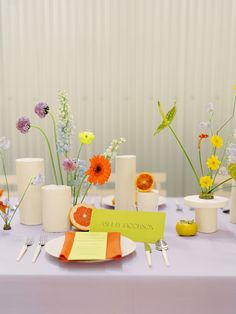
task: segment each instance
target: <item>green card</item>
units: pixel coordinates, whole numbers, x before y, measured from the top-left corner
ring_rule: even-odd
[[[164,229],[166,213],[162,212],[143,212],[123,210],[116,210],[94,209],[92,215],[90,227],[90,231],[98,231],[109,232],[107,231],[119,232],[123,235],[137,242],[144,242],[153,243],[160,239],[164,239]]]
[[[68,260],[104,260],[106,259],[107,237],[107,233],[105,232],[88,233],[76,232],[72,248],[68,258]]]

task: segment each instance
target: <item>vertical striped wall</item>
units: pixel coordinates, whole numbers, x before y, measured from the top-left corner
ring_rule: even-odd
[[[0,134],[10,137],[12,146],[8,162],[11,172],[14,172],[14,161],[16,157],[27,156],[46,156],[47,152],[40,135],[34,129],[27,135],[20,135],[15,130],[15,120],[22,115],[29,115],[34,123],[41,124],[46,130],[51,131],[50,121],[40,120],[33,114],[33,105],[40,100],[46,101],[54,111],[57,105],[57,91],[62,88],[68,92],[76,123],[77,131],[87,129],[95,132],[96,140],[93,146],[84,151],[84,157],[103,151],[112,138],[122,136],[127,137],[127,143],[121,148],[121,153],[137,154],[138,170],[163,171],[168,172],[168,195],[176,195],[195,192],[194,180],[189,168],[167,129],[158,137],[153,137],[154,129],[160,120],[156,108],[156,102],[159,98],[167,109],[174,99],[178,100],[178,114],[173,126],[196,161],[196,143],[198,122],[204,119],[204,105],[212,101],[217,106],[216,122],[230,114],[233,97],[232,85],[236,83],[236,0],[0,0]],[[48,176],[50,171],[48,164]]]

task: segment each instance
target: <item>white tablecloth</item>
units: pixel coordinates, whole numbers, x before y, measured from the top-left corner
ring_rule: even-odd
[[[185,207],[183,212],[176,212],[174,203],[174,199],[168,199],[167,206],[160,209],[166,211],[167,215],[165,238],[169,245],[168,253],[171,265],[168,269],[164,263],[160,252],[154,251],[152,255],[153,265],[151,269],[147,267],[143,244],[138,244],[136,252],[130,256],[118,261],[107,262],[96,264],[64,264],[43,252],[35,265],[31,261],[36,244],[30,248],[20,263],[16,262],[16,256],[26,236],[34,236],[36,241],[41,231],[41,226],[23,226],[16,220],[11,231],[0,231],[0,314],[41,314],[66,313],[101,314],[135,314],[154,313],[167,314],[172,313],[232,314],[236,314],[236,225],[228,223],[230,217],[219,210],[219,231],[214,234],[199,234],[195,237],[180,237],[176,235],[175,228],[176,221],[182,218],[194,218],[194,213]],[[49,234],[49,238],[54,238],[62,234]]]

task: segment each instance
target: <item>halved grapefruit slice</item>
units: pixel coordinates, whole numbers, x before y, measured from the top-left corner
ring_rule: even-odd
[[[76,204],[71,210],[69,216],[71,222],[74,227],[79,230],[88,231],[90,226],[90,222],[93,208],[91,205],[81,204]]]
[[[148,192],[152,190],[154,186],[154,177],[151,173],[145,172],[141,172],[143,173],[138,174],[136,178],[135,184],[138,191],[144,192]]]

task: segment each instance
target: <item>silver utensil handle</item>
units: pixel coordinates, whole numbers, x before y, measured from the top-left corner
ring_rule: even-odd
[[[27,245],[23,245],[23,246],[20,251],[18,255],[16,260],[19,261],[20,261],[23,256],[27,250]]]
[[[166,250],[162,250],[162,254],[165,262],[167,267],[168,266],[170,265],[169,262],[167,252]]]
[[[38,245],[35,251],[34,255],[32,259],[32,262],[35,263],[41,251],[41,247],[42,246]]]
[[[146,251],[146,255],[147,263],[149,267],[152,267],[151,253],[148,251]]]

